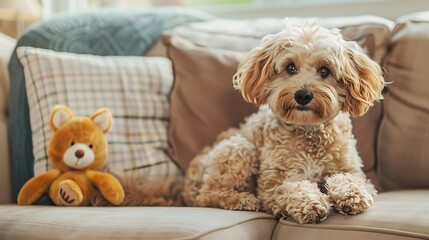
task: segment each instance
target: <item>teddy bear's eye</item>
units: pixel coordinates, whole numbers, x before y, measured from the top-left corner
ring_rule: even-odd
[[[93,149],[91,148],[93,148],[93,144],[89,144],[89,148]]]
[[[73,146],[75,143],[73,140],[70,145]]]

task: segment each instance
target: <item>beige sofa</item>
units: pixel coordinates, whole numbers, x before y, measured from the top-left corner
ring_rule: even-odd
[[[9,169],[9,161],[7,153],[7,81],[4,76],[0,76],[0,204],[0,239],[300,239],[429,239],[429,104],[428,63],[429,57],[429,13],[419,13],[398,19],[396,23],[367,17],[360,18],[370,29],[370,34],[353,23],[347,19],[325,20],[324,24],[328,26],[341,25],[350,27],[343,31],[353,34],[374,36],[372,31],[382,28],[382,38],[375,37],[374,44],[366,47],[373,49],[372,56],[381,63],[386,70],[386,80],[392,82],[388,87],[383,103],[376,106],[365,117],[354,120],[355,134],[359,141],[359,150],[365,162],[365,170],[382,191],[376,199],[374,206],[366,213],[354,216],[344,216],[333,212],[322,224],[299,225],[290,218],[278,220],[265,213],[232,211],[209,208],[169,207],[91,207],[71,208],[48,206],[17,206],[11,196]],[[267,29],[271,20],[261,19],[256,21],[238,22],[224,22],[200,23],[176,29],[172,33],[188,39],[192,31],[205,33],[192,39],[193,44],[202,45],[217,44],[209,47],[235,48],[227,41],[234,41],[234,37],[243,39],[237,46],[243,52],[255,44],[263,31],[239,33],[225,27],[235,25]],[[229,36],[226,42],[216,41],[209,43],[202,41],[211,33],[213,38],[219,35],[220,28]],[[11,52],[12,40],[1,41],[1,53]],[[156,55],[165,53],[165,48],[161,47],[150,52]]]

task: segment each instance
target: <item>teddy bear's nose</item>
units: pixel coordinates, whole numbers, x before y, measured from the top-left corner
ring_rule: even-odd
[[[82,150],[78,150],[75,152],[75,156],[78,158],[82,158],[84,155],[84,151]]]

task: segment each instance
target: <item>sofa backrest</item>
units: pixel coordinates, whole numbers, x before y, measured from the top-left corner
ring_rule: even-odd
[[[399,19],[389,42],[389,52],[386,57],[384,65],[387,73],[386,80],[392,82],[388,87],[388,92],[383,103],[384,115],[380,126],[380,130],[377,141],[378,176],[385,190],[391,190],[403,188],[429,187],[429,11],[405,16]]]

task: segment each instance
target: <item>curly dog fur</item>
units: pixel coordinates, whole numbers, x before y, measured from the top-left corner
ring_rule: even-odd
[[[363,50],[354,42],[344,40],[337,29],[328,30],[320,26],[315,22],[292,22],[285,19],[285,29],[277,34],[266,36],[259,47],[252,50],[240,65],[234,77],[234,86],[240,90],[244,99],[259,106],[259,111],[251,116],[237,129],[229,129],[221,134],[213,146],[205,148],[198,156],[193,159],[186,173],[183,196],[186,204],[192,206],[215,207],[232,210],[266,211],[278,217],[290,216],[300,223],[318,223],[327,218],[332,205],[340,214],[357,214],[363,212],[373,204],[376,190],[362,171],[362,162],[356,149],[356,141],[352,133],[352,126],[350,116],[359,116],[365,113],[374,102],[382,99],[382,90],[385,84],[380,66],[364,54]],[[256,192],[251,191],[252,179],[256,177]]]
[[[122,206],[182,206],[184,205],[181,193],[183,190],[183,179],[173,176],[167,178],[155,179],[144,179],[138,174],[128,174],[124,175],[119,173],[118,169],[113,169],[106,167],[105,171],[115,176],[123,187],[125,194],[125,198],[121,205]],[[94,194],[91,200],[91,206],[112,206],[98,190]]]

